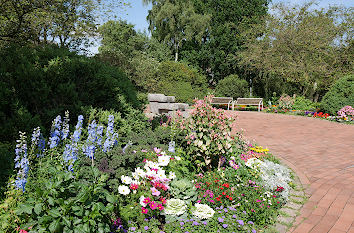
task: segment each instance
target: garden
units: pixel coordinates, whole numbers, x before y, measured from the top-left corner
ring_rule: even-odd
[[[237,118],[230,117],[225,110],[212,107],[210,103],[212,96],[263,98],[266,112],[304,115],[349,124],[354,122],[354,101],[352,15],[353,8],[342,6],[317,7],[312,3],[293,6],[273,4],[266,0],[229,1],[169,0],[116,1],[104,0],[20,0],[14,1],[0,0],[0,121],[0,232],[13,233],[40,232],[185,232],[267,232],[275,222],[295,185],[292,171],[283,165],[268,149],[249,141],[237,129]],[[175,96],[175,102],[188,103],[190,107],[188,119],[177,112],[175,116],[158,115],[148,119],[145,114],[148,93],[161,93],[167,96]],[[132,7],[135,13],[144,6],[148,11],[134,18],[145,17],[146,29],[150,33],[139,31],[135,25],[121,18]],[[256,110],[252,107],[239,106],[239,110]]]
[[[9,181],[7,197],[1,207],[1,229],[6,232],[192,232],[255,232],[266,227],[274,222],[279,209],[287,202],[292,183],[291,172],[266,150],[260,146],[250,144],[239,134],[231,135],[231,127],[234,120],[226,116],[224,110],[213,108],[210,104],[210,97],[195,101],[190,118],[155,119],[149,123],[150,131],[155,124],[151,138],[156,133],[164,136],[144,141],[134,140],[128,134],[125,139],[120,139],[119,127],[115,122],[114,116],[107,113],[99,117],[93,114],[86,120],[82,115],[78,116],[75,128],[71,129],[69,125],[70,118],[68,111],[63,118],[59,115],[53,120],[49,138],[44,138],[40,127],[35,128],[30,136],[21,131],[16,146],[15,168],[18,173]]]

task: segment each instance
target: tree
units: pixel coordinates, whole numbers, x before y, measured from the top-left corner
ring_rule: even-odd
[[[263,0],[193,0],[195,11],[199,14],[206,14],[210,15],[212,19],[208,28],[203,36],[201,41],[190,41],[184,44],[181,50],[181,57],[196,66],[201,67],[204,73],[208,75],[210,83],[214,85],[220,80],[231,74],[239,74],[241,77],[241,71],[239,66],[233,55],[241,51],[244,39],[241,35],[241,31],[245,28],[249,27],[252,23],[258,22],[259,18],[267,14],[269,0]]]
[[[148,0],[144,3],[151,2],[153,6],[149,13],[147,18],[150,24],[149,28],[154,38],[155,36],[160,41],[164,41],[174,52],[175,56],[175,60],[177,63],[179,56],[179,51],[184,41],[189,41],[193,39],[199,41],[204,34],[209,24],[211,17],[206,14],[197,14],[194,9],[193,3],[189,0],[154,0],[148,1]]]
[[[98,20],[102,20],[103,16],[110,14],[108,10],[122,7],[125,3],[121,0],[112,2],[107,0],[103,1],[99,0],[54,0],[50,1],[42,0],[0,0],[0,39],[4,41],[13,41],[18,42],[23,40],[38,43],[56,43],[62,46],[77,48],[88,43],[90,37],[95,36],[97,27]]]
[[[348,50],[353,40],[353,35],[351,29],[353,25],[351,17],[347,17],[352,14],[349,9],[334,7],[328,9],[310,10],[312,3],[308,3],[301,6],[287,7],[282,4],[275,5],[271,14],[265,17],[263,22],[254,25],[245,31],[245,37],[250,39],[244,45],[245,50],[235,56],[239,57],[243,66],[249,69],[257,70],[265,78],[275,75],[287,81],[300,84],[301,88],[302,94],[312,98],[317,101],[321,93],[325,91],[335,79],[336,75],[349,72],[353,64],[353,53],[349,54]],[[262,36],[257,38],[261,31]]]
[[[171,52],[166,45],[160,43],[155,39],[134,30],[134,25],[129,24],[125,21],[108,21],[98,29],[102,38],[98,57],[103,60],[107,61],[113,65],[117,66],[124,70],[135,84],[141,91],[155,91],[156,84],[155,80],[159,62],[171,59]]]

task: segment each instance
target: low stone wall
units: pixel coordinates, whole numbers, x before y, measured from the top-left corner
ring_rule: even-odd
[[[151,118],[157,115],[164,114],[168,115],[173,116],[175,115],[177,111],[180,111],[183,117],[188,117],[188,113],[189,105],[185,103],[175,103],[175,97],[173,96],[166,96],[163,94],[148,94],[148,97],[149,105],[146,110],[145,113],[149,118]]]

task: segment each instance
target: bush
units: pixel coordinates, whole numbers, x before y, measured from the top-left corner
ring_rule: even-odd
[[[354,75],[348,75],[337,80],[327,93],[326,93],[321,102],[320,106],[322,111],[325,112],[329,113],[332,115],[336,115],[337,111],[338,111],[343,107],[347,105],[352,106],[354,106]]]
[[[219,81],[215,89],[216,95],[219,96],[233,97],[235,99],[245,97],[247,96],[249,91],[248,88],[248,84],[246,80],[241,79],[236,75],[230,75]]]
[[[302,111],[311,110],[316,110],[317,104],[308,99],[307,99],[303,96],[296,96],[294,103],[292,106],[292,109],[297,110],[304,110]]]
[[[131,108],[138,108],[139,104],[134,87],[126,75],[117,68],[107,65],[92,58],[88,58],[84,56],[80,56],[63,48],[59,48],[55,46],[33,47],[26,47],[10,46],[0,51],[0,96],[2,101],[0,103],[0,140],[10,141],[14,140],[19,130],[24,131],[29,131],[37,126],[43,126],[42,122],[45,122],[45,128],[49,128],[51,120],[57,115],[62,114],[65,110],[69,110],[73,117],[82,112],[81,107],[90,106],[105,109],[113,109],[120,112],[123,118],[129,113]]]
[[[206,89],[207,83],[206,78],[198,73],[196,69],[190,67],[182,63],[176,62],[168,61],[166,62],[162,62],[158,68],[157,77],[158,82],[156,91],[163,94],[167,95],[171,95],[176,97],[176,101],[183,102],[192,103],[194,98],[200,98],[206,94],[207,88]]]

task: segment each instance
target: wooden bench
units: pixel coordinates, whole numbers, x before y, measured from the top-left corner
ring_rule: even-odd
[[[226,105],[227,103],[228,109],[229,111],[230,107],[231,105],[233,109],[233,98],[231,97],[213,97],[211,101],[211,104],[218,105]]]
[[[237,100],[233,102],[232,107],[233,105],[233,109],[234,109],[234,105],[249,105],[258,106],[258,110],[259,112],[262,108],[263,110],[263,99],[261,98],[237,98]]]

